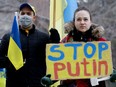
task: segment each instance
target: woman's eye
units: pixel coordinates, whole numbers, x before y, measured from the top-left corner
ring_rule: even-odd
[[[87,17],[86,19],[85,17],[84,21],[88,21]]]
[[[77,21],[81,21],[80,17],[79,19],[78,17]]]

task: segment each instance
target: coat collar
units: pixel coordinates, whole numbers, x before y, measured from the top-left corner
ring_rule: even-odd
[[[29,30],[28,34],[32,34],[35,30],[35,25],[33,25],[32,29]],[[19,26],[19,28],[20,32],[24,33],[26,36],[27,34],[28,33]]]

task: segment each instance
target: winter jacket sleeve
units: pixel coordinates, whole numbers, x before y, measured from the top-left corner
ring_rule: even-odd
[[[10,35],[9,34],[5,34],[2,39],[0,45],[0,68],[5,68],[9,65],[9,61],[7,55],[8,48],[9,38]]]

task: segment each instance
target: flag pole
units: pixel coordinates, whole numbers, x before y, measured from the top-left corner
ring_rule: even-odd
[[[56,14],[56,0],[52,0],[54,1],[53,6],[53,28],[55,28],[55,24]]]
[[[16,11],[15,14],[16,18],[18,14]]]
[[[15,12],[16,20],[18,25],[18,12]]]

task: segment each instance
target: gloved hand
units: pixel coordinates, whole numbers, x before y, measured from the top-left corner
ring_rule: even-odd
[[[52,80],[50,79],[51,75],[52,74],[49,74],[41,78],[41,84],[44,86],[48,87],[53,84]]]
[[[110,80],[111,82],[115,82],[116,80],[116,70],[113,70],[113,72],[110,78]]]
[[[57,30],[53,28],[51,28],[49,32],[50,32],[50,42],[53,43],[59,43],[60,41],[60,36]]]

